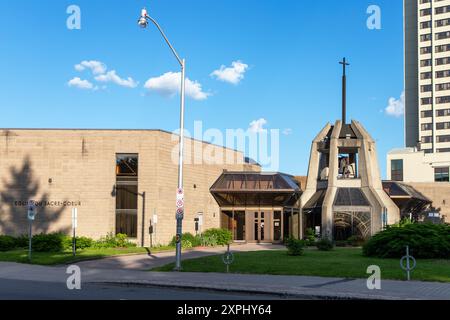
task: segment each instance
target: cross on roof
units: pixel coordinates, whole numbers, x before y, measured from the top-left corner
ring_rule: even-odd
[[[343,65],[343,74],[345,77],[346,73],[346,66],[348,66],[351,64],[347,63],[345,56],[343,59],[344,60],[338,63]]]

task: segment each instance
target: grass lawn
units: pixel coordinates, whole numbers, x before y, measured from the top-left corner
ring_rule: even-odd
[[[89,249],[77,251],[77,256],[73,258],[72,251],[61,252],[57,253],[43,252],[33,252],[32,257],[32,264],[43,265],[52,265],[73,263],[78,261],[98,259],[113,256],[131,254],[144,254],[148,253],[147,248],[139,248],[135,247],[133,248],[119,248],[97,249]],[[20,250],[16,250],[4,252],[0,252],[0,261],[8,262],[29,263],[28,258],[28,250],[22,249]],[[173,249],[170,247],[159,247],[157,248],[152,248],[150,252],[154,253]]]
[[[235,260],[229,271],[234,273],[251,274],[296,275],[353,278],[365,278],[369,276],[366,272],[368,265],[378,265],[381,269],[381,279],[405,280],[405,276],[399,265],[399,259],[383,259],[364,257],[360,248],[337,248],[330,252],[324,252],[313,249],[307,249],[303,256],[295,257],[288,256],[286,251],[265,251],[241,253],[235,253]],[[450,282],[450,260],[417,260],[417,266],[412,275],[413,280],[429,281]],[[183,261],[183,272],[225,272],[226,268],[222,261],[222,256],[212,256]],[[162,266],[151,271],[173,271],[174,264]]]

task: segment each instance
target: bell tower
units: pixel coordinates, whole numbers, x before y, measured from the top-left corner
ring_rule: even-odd
[[[347,124],[346,88],[346,69],[349,65],[345,58],[339,63],[343,66],[342,87],[342,119],[335,121],[334,125],[329,123],[324,127],[312,142],[311,152],[306,189],[301,198],[302,228],[300,234],[304,234],[307,229],[312,229],[322,237],[338,241],[344,241],[351,237],[367,239],[387,226],[400,220],[400,213],[398,208],[383,189],[378,162],[375,142],[359,121],[353,120]]]

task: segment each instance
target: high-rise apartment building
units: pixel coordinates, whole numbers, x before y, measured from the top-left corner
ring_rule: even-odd
[[[450,153],[450,0],[404,0],[405,31],[405,131],[406,147],[420,147],[426,154],[435,153]]]
[[[430,217],[446,217],[447,222],[450,218],[450,45],[450,0],[404,0],[404,36],[405,54],[404,58],[405,78],[405,140],[406,148],[390,150],[387,155],[387,180],[406,182],[427,197],[433,202]]]

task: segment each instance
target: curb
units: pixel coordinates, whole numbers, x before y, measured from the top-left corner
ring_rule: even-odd
[[[157,282],[141,281],[91,281],[90,284],[102,284],[115,286],[132,287],[164,288],[206,291],[228,293],[234,293],[254,295],[267,295],[280,297],[285,299],[316,300],[358,300],[363,301],[386,300],[399,300],[402,298],[387,296],[381,296],[360,294],[342,293],[331,294],[311,293],[300,293],[287,290],[281,291],[272,291],[268,289],[250,289],[226,287],[186,284],[174,284]]]

